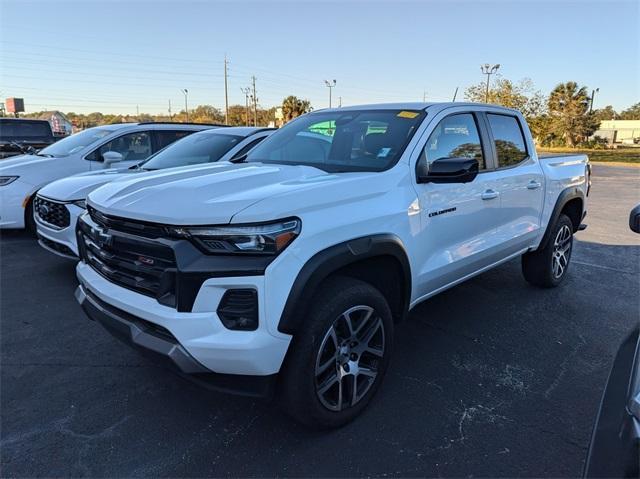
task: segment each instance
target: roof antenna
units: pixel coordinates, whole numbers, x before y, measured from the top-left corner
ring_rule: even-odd
[[[456,100],[457,95],[458,91],[458,88],[460,87],[456,87],[452,101],[453,102],[457,101]]]

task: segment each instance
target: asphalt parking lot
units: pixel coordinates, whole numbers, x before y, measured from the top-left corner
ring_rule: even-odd
[[[559,289],[541,290],[529,286],[521,277],[519,261],[513,261],[422,303],[396,331],[394,358],[382,390],[364,415],[343,429],[327,433],[311,432],[292,422],[270,403],[204,391],[151,363],[107,334],[98,324],[88,321],[74,300],[74,265],[41,249],[33,240],[21,233],[4,233],[0,244],[1,426],[0,447],[2,476],[480,476],[577,476],[581,473],[598,404],[615,351],[626,334],[640,318],[640,238],[628,230],[628,211],[640,201],[640,168],[595,166],[587,230],[578,234],[569,277]]]

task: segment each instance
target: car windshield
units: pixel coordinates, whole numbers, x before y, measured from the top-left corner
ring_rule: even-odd
[[[111,129],[99,128],[92,128],[72,135],[53,144],[41,150],[41,154],[59,157],[65,157],[83,150],[89,146],[92,145],[113,132]]]
[[[213,133],[207,131],[190,135],[170,145],[142,164],[141,167],[146,170],[151,170],[168,168],[198,164],[218,161],[235,146],[243,140],[243,136]]]
[[[0,120],[0,140],[7,141],[28,141],[34,139],[51,138],[52,136],[50,125],[45,121],[13,120]]]
[[[255,148],[247,157],[247,162],[255,162],[313,166],[328,172],[383,171],[393,166],[398,160],[425,115],[425,111],[411,110],[340,110],[307,114],[284,126]]]

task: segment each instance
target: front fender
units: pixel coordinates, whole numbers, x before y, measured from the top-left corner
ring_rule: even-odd
[[[279,331],[286,334],[294,334],[299,327],[302,320],[302,315],[296,313],[301,305],[305,304],[313,296],[321,282],[331,274],[351,264],[374,257],[390,256],[396,259],[400,265],[404,277],[402,315],[406,314],[410,302],[411,286],[411,271],[407,253],[401,240],[393,234],[379,234],[358,238],[337,244],[317,253],[307,261],[298,274],[294,282],[286,302],[278,327]]]

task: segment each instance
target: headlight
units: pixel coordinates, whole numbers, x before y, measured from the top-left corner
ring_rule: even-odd
[[[13,182],[20,177],[18,176],[0,176],[0,186],[5,186]]]
[[[175,236],[191,239],[206,252],[212,254],[276,254],[284,249],[299,235],[301,227],[301,220],[293,218],[268,224],[256,225],[240,225],[201,227],[169,227],[169,233]]]
[[[84,199],[80,199],[82,200],[77,200],[71,201],[71,203],[81,208],[86,210],[86,200]]]

